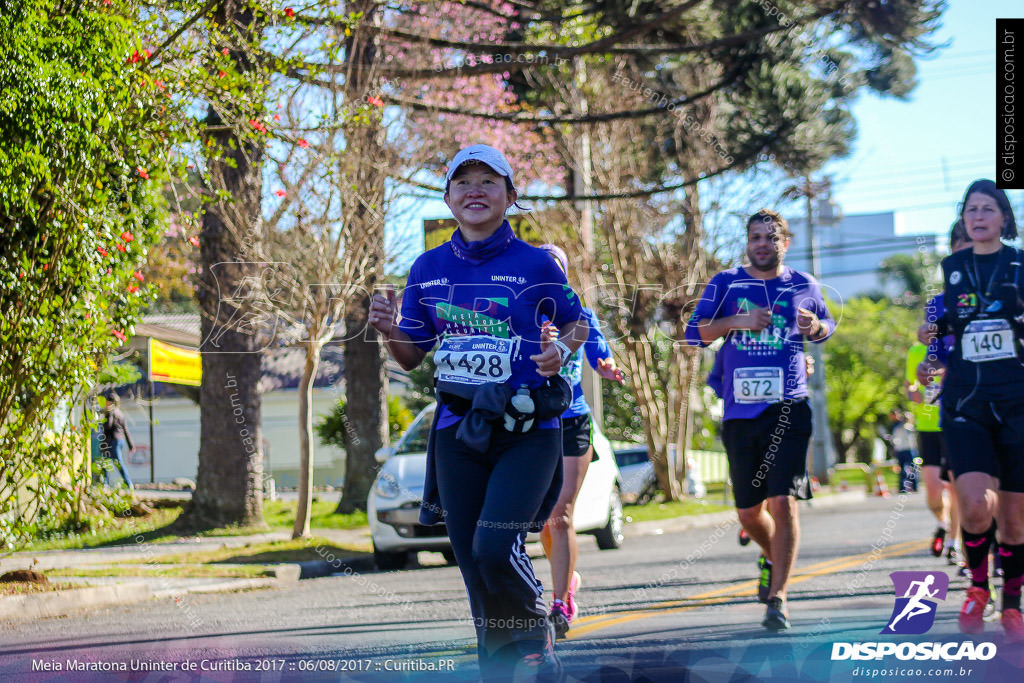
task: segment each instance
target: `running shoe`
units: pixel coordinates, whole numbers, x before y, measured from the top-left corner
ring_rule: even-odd
[[[1001,615],[997,607],[994,592],[992,589],[991,583],[989,583],[989,600],[984,610],[983,619],[986,623],[993,623],[999,620]]]
[[[512,681],[522,681],[559,683],[564,680],[564,673],[560,662],[555,654],[555,626],[551,619],[548,619],[545,631],[545,640],[542,651],[528,654],[522,657],[512,677]]]
[[[998,546],[995,547],[995,552],[993,552],[993,576],[1003,576],[1004,572],[1002,564],[1002,555],[1000,551]]]
[[[956,566],[960,563],[960,559],[959,554],[955,547],[949,545],[946,549],[946,555],[947,563],[952,566]]]
[[[758,601],[762,603],[767,603],[772,581],[772,565],[762,554],[758,561],[759,576],[758,581]]]
[[[1013,643],[1017,643],[1024,642],[1024,619],[1019,609],[1010,608],[1002,610],[1001,623],[1003,628],[1008,642]]]
[[[566,603],[568,609],[567,618],[570,623],[575,619],[578,614],[577,605],[575,599],[575,595],[578,591],[581,585],[581,577],[579,573],[574,570],[569,584]]]
[[[959,616],[959,628],[962,633],[973,634],[983,633],[984,627],[984,612],[990,597],[990,591],[976,586],[970,586],[967,591],[967,597]]]
[[[738,535],[738,541],[740,546],[746,546],[751,542],[751,538],[745,530],[741,528]]]
[[[553,602],[549,616],[549,620],[553,625],[556,639],[560,639],[564,638],[569,629],[569,625],[571,621],[569,608],[563,601],[556,599]]]
[[[782,631],[790,628],[790,623],[786,615],[782,610],[783,602],[781,598],[775,597],[767,600],[767,606],[764,620],[762,621],[762,625],[767,629],[773,631]]]
[[[934,534],[931,546],[931,554],[936,557],[941,557],[944,545],[944,541],[946,533],[946,529],[939,527]]]

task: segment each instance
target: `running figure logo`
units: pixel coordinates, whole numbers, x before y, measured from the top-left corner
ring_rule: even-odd
[[[933,626],[938,600],[944,600],[948,589],[949,576],[942,572],[898,571],[890,574],[897,597],[889,623],[880,633],[885,634],[915,635],[925,633]]]

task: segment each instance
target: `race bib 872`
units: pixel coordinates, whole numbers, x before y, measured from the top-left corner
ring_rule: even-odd
[[[508,339],[482,335],[476,336],[453,336],[444,338],[434,357],[436,366],[435,375],[438,381],[445,381],[473,385],[491,382],[507,382],[511,376],[511,364],[518,345],[519,337]]]
[[[748,367],[744,368],[735,368],[733,375],[733,395],[736,403],[773,403],[780,402],[783,397],[783,370],[778,367]]]

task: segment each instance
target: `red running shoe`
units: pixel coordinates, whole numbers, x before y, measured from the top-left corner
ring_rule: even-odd
[[[934,535],[931,545],[931,552],[933,556],[938,557],[942,556],[946,531],[943,527],[938,527]]]
[[[970,586],[967,592],[967,598],[961,610],[959,617],[959,628],[962,633],[973,634],[983,633],[984,627],[983,619],[985,608],[989,601],[990,591],[976,586]]]

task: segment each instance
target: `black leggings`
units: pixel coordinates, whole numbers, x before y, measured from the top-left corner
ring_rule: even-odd
[[[490,663],[500,666],[543,648],[547,613],[541,583],[536,577],[524,545],[526,535],[550,487],[557,467],[561,466],[561,429],[536,429],[525,434],[512,434],[498,426],[494,429],[489,450],[485,454],[471,450],[455,437],[458,427],[454,425],[437,431],[435,438],[435,461],[439,493],[453,550],[466,586],[477,636],[481,672],[486,676]]]

